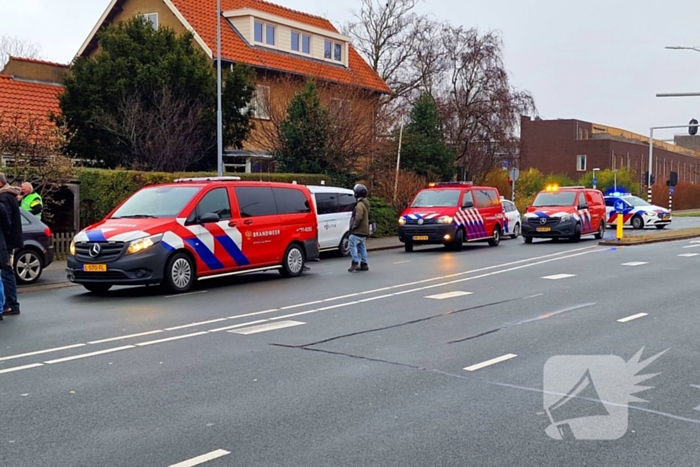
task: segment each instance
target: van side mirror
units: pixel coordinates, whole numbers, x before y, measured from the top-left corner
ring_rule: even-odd
[[[206,213],[199,217],[199,224],[215,223],[220,221],[220,217],[218,214],[214,213]]]
[[[467,209],[472,208],[474,207],[474,203],[471,201],[465,201],[463,204],[462,209]]]
[[[577,209],[580,210],[588,209],[590,207],[586,204],[581,204],[579,205],[578,205]]]

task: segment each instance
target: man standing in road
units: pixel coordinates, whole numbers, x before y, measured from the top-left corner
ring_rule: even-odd
[[[43,210],[43,203],[40,195],[34,192],[32,184],[28,182],[23,182],[21,189],[21,208],[31,213],[41,220],[41,214]]]
[[[366,187],[361,184],[356,184],[353,190],[357,201],[354,209],[350,224],[349,246],[352,259],[351,267],[347,270],[351,272],[359,270],[364,271],[369,270],[366,243],[366,239],[370,235],[369,228],[369,215],[370,205],[367,199],[368,191]]]
[[[20,188],[10,185],[4,173],[0,173],[0,212],[0,224],[3,235],[3,240],[0,246],[0,274],[4,290],[3,315],[15,315],[20,314],[20,310],[17,293],[17,286],[13,266],[14,252],[23,247],[23,239],[20,209],[18,199],[21,192]]]

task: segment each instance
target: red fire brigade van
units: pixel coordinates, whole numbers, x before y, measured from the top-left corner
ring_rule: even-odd
[[[431,183],[428,188],[420,190],[414,197],[409,205],[402,213],[399,219],[399,240],[404,243],[406,252],[412,252],[414,245],[441,244],[455,251],[461,250],[464,242],[487,241],[492,246],[497,246],[500,242],[507,220],[502,207],[498,190],[493,187],[475,186],[470,182],[444,182],[442,183]]]

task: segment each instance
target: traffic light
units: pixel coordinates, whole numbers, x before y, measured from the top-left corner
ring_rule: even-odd
[[[643,175],[643,182],[646,186],[649,182],[649,172],[647,171],[645,171]]]
[[[678,182],[678,174],[679,173],[671,171],[673,172],[670,172],[670,177],[668,185],[671,186],[676,186]]]
[[[698,121],[694,118],[690,120],[689,125],[689,134],[693,136],[697,134],[698,130]]]
[[[511,184],[513,183],[513,181],[512,177],[508,177],[508,183]]]
[[[652,186],[655,182],[655,177],[652,173],[650,183]]]

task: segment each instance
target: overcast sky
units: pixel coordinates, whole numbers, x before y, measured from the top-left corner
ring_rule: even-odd
[[[590,0],[583,2],[561,0],[423,0],[419,7],[419,12],[429,12],[438,18],[468,27],[501,31],[505,44],[505,60],[513,85],[532,92],[542,119],[577,118],[647,134],[651,126],[686,124],[692,117],[700,119],[700,97],[658,98],[654,94],[662,92],[700,92],[700,52],[691,51],[665,50],[668,45],[700,46],[700,6],[696,0]],[[66,63],[72,59],[108,4],[110,0],[0,0],[0,32],[38,43],[44,59]],[[350,9],[359,7],[359,0],[275,0],[278,4],[326,17],[337,25],[350,18]],[[669,130],[658,134],[663,138],[672,138],[673,133],[685,130]]]

